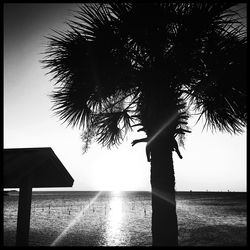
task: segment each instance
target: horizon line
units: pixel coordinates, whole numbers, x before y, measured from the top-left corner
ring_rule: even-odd
[[[115,190],[32,190],[32,192],[112,192],[116,193],[123,192],[147,192],[151,193],[153,191],[145,190],[121,190],[117,191]],[[197,192],[218,192],[216,193],[224,192],[228,193],[233,192],[241,192],[245,193],[248,191],[244,191],[226,190],[190,190],[177,190],[175,191],[176,193],[181,192],[190,192],[188,193]],[[4,188],[3,192],[4,191],[18,191],[16,190],[20,188]]]

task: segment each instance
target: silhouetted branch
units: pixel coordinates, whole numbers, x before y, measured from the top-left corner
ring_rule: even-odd
[[[131,146],[133,146],[138,143],[143,142],[147,142],[148,140],[148,139],[146,136],[145,138],[133,140],[131,144],[133,145]]]
[[[135,124],[130,127],[144,126],[143,125],[142,123],[141,123],[137,124]],[[131,117],[133,117],[132,115]]]

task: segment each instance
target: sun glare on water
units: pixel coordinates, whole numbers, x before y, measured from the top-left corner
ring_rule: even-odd
[[[124,214],[123,211],[123,202],[122,197],[118,194],[120,194],[120,191],[116,190],[112,192],[112,199],[110,203],[110,208],[108,216],[108,219],[106,227],[106,245],[109,246],[116,246],[120,244],[121,243],[122,235],[122,226]]]

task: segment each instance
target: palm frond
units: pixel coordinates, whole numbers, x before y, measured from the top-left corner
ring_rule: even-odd
[[[85,128],[87,125],[89,117],[91,113],[92,112],[90,107],[87,103],[88,98],[84,97],[84,95],[80,92],[78,88],[73,89],[71,88],[58,88],[52,92],[51,97],[54,104],[52,108],[59,117],[70,125],[75,126],[80,125],[80,127]]]
[[[90,147],[95,136],[95,129],[92,127],[88,127],[87,129],[83,130],[83,133],[81,135],[81,139],[83,143],[82,150],[83,154],[87,152]]]
[[[92,4],[90,5],[84,5],[80,8],[78,18],[83,22],[69,22],[71,30],[63,32],[54,31],[56,34],[48,37],[49,43],[45,52],[46,56],[42,61],[44,67],[51,70],[47,73],[53,75],[52,80],[56,80],[55,84],[60,84],[52,94],[51,96],[54,103],[53,109],[59,117],[75,127],[78,123],[85,128],[89,121],[91,112],[97,112],[107,103],[109,98],[113,98],[119,92],[127,93],[134,85],[133,79],[134,71],[133,66],[127,57],[116,57],[117,49],[121,55],[122,45],[119,36],[115,35],[112,30],[108,28],[108,23],[113,17],[109,17],[110,12],[106,5]],[[92,33],[96,36],[91,40],[85,35]],[[110,43],[103,43],[104,37],[110,37]],[[82,28],[87,22],[88,28]]]
[[[91,113],[89,120],[89,124],[85,131],[82,134],[82,139],[84,144],[83,148],[84,152],[88,149],[88,145],[92,140],[94,136],[97,142],[109,148],[112,146],[120,144],[124,138],[127,132],[132,129],[132,125],[134,121],[133,115],[134,111],[131,107],[136,101],[136,96],[138,95],[135,90],[131,90],[130,92],[126,93],[120,90],[110,97],[103,101],[101,108],[96,110]]]
[[[183,145],[185,134],[190,132],[187,123],[190,115],[187,104],[188,100],[206,119],[205,126],[231,132],[241,132],[246,123],[247,114],[246,107],[246,28],[233,8],[235,3],[167,3],[158,3],[90,3],[79,6],[79,10],[74,13],[74,20],[67,22],[70,30],[63,32],[57,32],[48,38],[49,42],[43,63],[53,77],[56,87],[51,96],[54,103],[53,109],[60,118],[74,126],[83,126],[82,139],[87,149],[94,136],[98,142],[105,146],[118,145],[132,126],[140,125],[142,130],[150,137],[168,120],[175,115],[167,129],[171,136],[178,139],[179,143]]]
[[[103,144],[101,145],[106,146],[109,148],[112,146],[120,144],[123,138],[122,129],[118,127],[121,119],[121,112],[113,112],[111,113],[104,113],[96,114],[92,117],[93,121],[92,125],[96,128],[96,132],[97,142]]]
[[[247,114],[246,105],[246,42],[237,40],[233,38],[230,39],[215,35],[213,40],[207,42],[206,51],[202,56],[203,60],[206,65],[206,70],[204,75],[197,84],[194,84],[192,88],[193,92],[191,99],[194,103],[197,109],[203,113],[207,119],[207,125],[213,129],[217,128],[222,131],[237,132],[241,132],[243,127],[246,125],[246,112]]]

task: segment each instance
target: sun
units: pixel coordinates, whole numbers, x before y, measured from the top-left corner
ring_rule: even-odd
[[[119,193],[124,190],[123,184],[121,180],[120,176],[116,176],[116,178],[111,178],[107,181],[110,183],[107,183],[109,187],[108,189],[111,191],[113,192],[111,193]]]
[[[113,189],[115,190],[111,190],[112,193],[116,195],[117,194],[119,194],[123,191],[119,189]]]
[[[115,171],[108,168],[106,168],[105,171],[99,171],[99,173],[95,175],[94,182],[94,186],[97,186],[99,191],[110,191],[114,193],[118,193],[122,191],[126,190],[126,185],[128,185],[127,181],[125,181],[129,179],[128,178],[127,176],[123,176],[123,178]]]
[[[129,191],[141,190],[145,183],[148,185],[150,184],[150,173],[147,162],[145,158],[145,145],[138,145],[137,148],[132,148],[131,143],[127,143],[119,146],[119,149],[115,149],[111,150],[102,149],[91,156],[93,161],[91,164],[91,183],[92,187],[96,190],[103,191],[110,191],[114,192]]]
[[[123,190],[123,189],[120,185],[114,184],[114,185],[111,189],[110,191],[112,191],[112,193],[117,194],[125,190]]]

